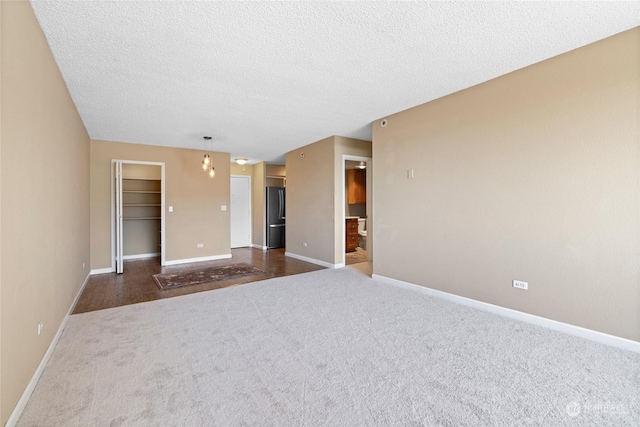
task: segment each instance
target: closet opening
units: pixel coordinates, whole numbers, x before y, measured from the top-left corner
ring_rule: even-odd
[[[165,266],[165,229],[164,206],[165,200],[164,163],[117,160],[113,159],[112,165],[112,269],[117,273],[124,273],[124,261],[129,259],[152,258],[157,258],[160,265]]]

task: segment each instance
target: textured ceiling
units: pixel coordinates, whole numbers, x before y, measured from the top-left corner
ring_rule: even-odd
[[[231,157],[247,157],[253,162],[282,160],[283,153],[334,134],[370,140],[372,120],[446,95],[636,26],[640,25],[640,2],[480,2],[330,2],[54,1],[32,0],[32,5],[91,138],[146,144],[203,149],[202,135],[213,136],[213,150],[231,153]]]

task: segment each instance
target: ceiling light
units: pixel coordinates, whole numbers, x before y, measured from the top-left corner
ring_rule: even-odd
[[[246,164],[248,160],[249,159],[243,158],[236,158],[236,160],[235,160],[237,164],[242,165]]]
[[[205,152],[204,158],[202,162],[202,168],[206,173],[207,171],[209,175],[212,179],[215,175],[215,168],[213,167],[211,158],[209,154]],[[212,138],[209,136],[205,136],[203,137],[204,141],[203,143],[205,151],[207,148],[207,142],[211,143],[210,142]]]
[[[366,167],[366,163],[363,161],[361,161],[359,165],[357,167],[360,169],[365,169]]]

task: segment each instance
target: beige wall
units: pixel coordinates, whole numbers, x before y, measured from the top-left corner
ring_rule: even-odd
[[[78,114],[32,10],[29,2],[0,2],[1,18],[1,148],[1,240],[2,268],[0,273],[1,293],[0,343],[1,351],[1,388],[0,424],[4,425],[38,366],[89,272],[89,137]],[[37,336],[37,325],[41,319],[44,323],[42,334]]]
[[[354,204],[350,205],[347,203],[348,197],[347,191],[348,187],[345,183],[345,216],[357,216],[362,218],[367,216],[366,211],[366,204]],[[345,180],[346,182],[346,177]]]
[[[344,169],[341,158],[344,154],[367,157],[371,156],[371,142],[336,136],[333,136],[290,152],[286,156],[287,190],[287,227],[286,250],[291,253],[311,258],[331,264],[343,263],[344,237],[343,182]],[[306,242],[307,246],[302,245]]]
[[[286,215],[286,251],[295,254],[330,263],[334,262],[334,136],[286,153],[287,184]],[[306,242],[307,246],[302,245]]]
[[[161,162],[165,163],[166,260],[170,261],[230,254],[230,229],[229,210],[221,212],[221,205],[230,206],[230,159],[228,153],[209,152],[216,170],[216,177],[211,179],[200,167],[204,151],[93,140],[91,140],[91,269],[111,268],[111,183],[111,159]],[[168,206],[173,206],[174,212],[168,213]],[[199,243],[205,244],[203,248],[196,248]]]
[[[128,257],[136,258],[141,255],[156,254],[160,253],[160,220],[130,220],[128,221],[123,221],[123,256]]]
[[[252,176],[253,174],[253,165],[240,165],[234,162],[230,164],[230,175],[248,176]]]
[[[388,117],[388,127],[380,128],[378,120],[373,124],[375,223],[373,231],[376,244],[374,273],[536,315],[635,340],[640,340],[640,278],[638,261],[640,254],[640,165],[640,27],[440,99]],[[529,281],[529,291],[512,289],[512,279]],[[413,168],[416,178],[407,179],[407,170]]]
[[[265,162],[260,162],[260,163],[253,165],[252,184],[252,244],[264,248],[266,245],[265,237],[266,221],[266,217],[265,213],[266,209],[265,192],[265,174],[266,166]]]
[[[127,164],[123,166],[122,175],[123,179],[132,179],[155,180],[161,180],[161,167],[159,166],[139,164]]]

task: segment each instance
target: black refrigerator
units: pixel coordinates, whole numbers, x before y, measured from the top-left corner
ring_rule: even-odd
[[[285,187],[266,187],[266,218],[267,222],[266,231],[266,244],[269,249],[285,247],[285,227]]]

